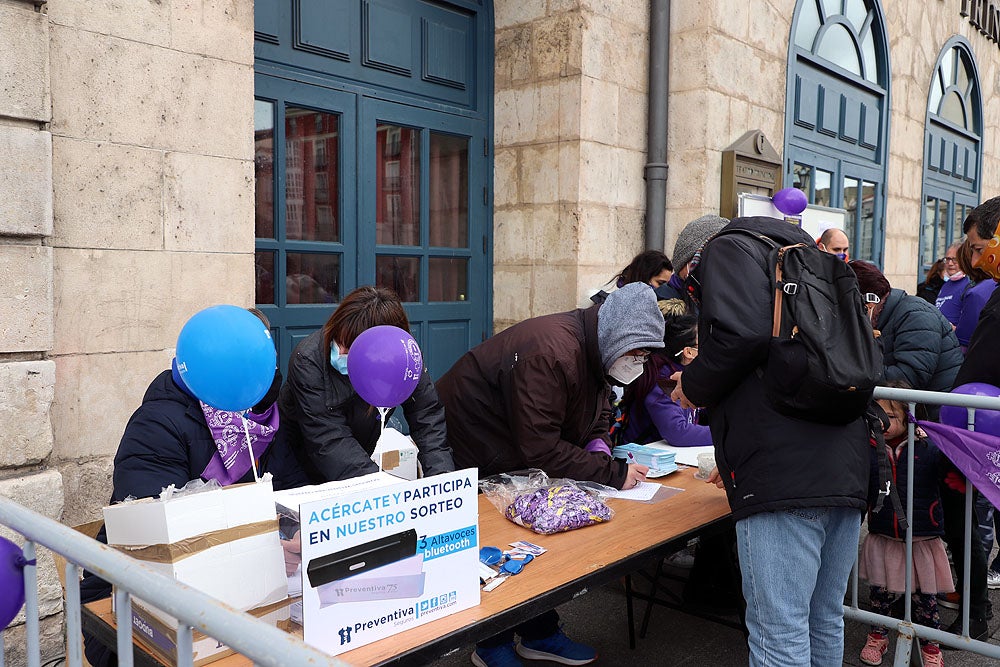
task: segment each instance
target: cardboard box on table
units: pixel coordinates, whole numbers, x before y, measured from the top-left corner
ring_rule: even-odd
[[[177,624],[165,622],[142,607],[133,605],[132,610],[133,635],[153,655],[163,664],[174,665],[178,663],[177,646]],[[195,629],[192,633],[193,666],[198,667],[234,654],[234,650],[225,644]],[[287,631],[291,630],[290,611],[293,604],[298,602],[298,598],[286,598],[275,603],[253,609],[248,612],[263,622]]]
[[[249,610],[287,598],[287,582],[270,477],[260,482],[236,485],[193,493],[172,496],[167,499],[151,498],[104,507],[108,543],[165,575],[172,577],[240,610]],[[173,627],[177,620],[138,597],[133,599],[134,605]]]
[[[378,473],[353,480],[345,487],[326,485],[324,498],[301,489],[276,495],[280,513],[298,512],[302,550],[302,598],[305,642],[335,655],[476,605],[480,603],[477,470],[469,469],[411,481],[387,480],[388,474]]]

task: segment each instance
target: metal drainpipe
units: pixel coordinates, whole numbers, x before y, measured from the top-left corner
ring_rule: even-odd
[[[648,118],[647,127],[647,162],[644,169],[646,187],[645,244],[647,249],[663,250],[665,241],[665,208],[666,182],[668,171],[667,152],[669,76],[670,0],[650,0],[649,40]]]

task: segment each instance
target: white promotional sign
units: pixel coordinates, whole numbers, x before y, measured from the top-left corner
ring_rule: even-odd
[[[299,514],[301,527],[304,641],[331,654],[335,655],[473,606],[480,603],[477,479],[477,469],[469,469],[365,490],[301,504]]]

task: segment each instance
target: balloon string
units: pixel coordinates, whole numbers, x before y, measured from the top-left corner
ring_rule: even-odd
[[[386,425],[386,420],[389,408],[378,407],[378,412],[379,410],[381,424],[380,429],[380,438],[384,432]]]
[[[252,449],[252,444],[248,429],[247,421],[245,416],[245,412],[240,413],[241,420],[246,438],[247,446],[253,471],[255,482],[259,482],[260,480],[253,450]]]

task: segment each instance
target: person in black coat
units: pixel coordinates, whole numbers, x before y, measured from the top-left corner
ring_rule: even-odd
[[[173,485],[178,489],[195,479],[216,479],[222,486],[254,481],[254,473],[245,448],[235,457],[226,457],[228,468],[221,454],[223,437],[220,432],[213,433],[208,423],[211,414],[217,422],[240,415],[216,410],[202,404],[184,383],[174,361],[172,369],[161,372],[150,384],[139,407],[129,419],[114,459],[112,504],[130,498],[157,497],[166,486]],[[280,490],[307,485],[309,481],[288,443],[285,429],[281,427],[276,399],[282,376],[276,371],[269,391],[247,416],[259,475],[271,473],[274,490]],[[80,587],[82,603],[90,602],[111,596],[111,585],[91,572],[85,572]],[[85,634],[86,656],[92,666],[101,667],[117,664],[115,652]],[[106,543],[106,531],[102,527],[96,539]],[[245,436],[239,433],[236,444],[241,445]]]
[[[866,426],[861,418],[844,425],[817,423],[780,414],[769,402],[761,371],[767,367],[771,337],[774,294],[768,258],[771,248],[754,235],[764,234],[782,246],[814,241],[798,227],[769,217],[737,218],[706,244],[688,282],[700,302],[699,356],[680,373],[672,397],[686,407],[706,407],[718,468],[713,480],[724,486],[735,519],[752,664],[841,664],[843,655],[843,600],[857,551],[862,514],[866,507],[870,450]]]
[[[381,432],[378,411],[356,393],[347,374],[347,356],[354,341],[366,329],[380,325],[392,325],[409,332],[409,323],[399,298],[389,289],[365,285],[355,290],[344,298],[322,329],[305,338],[295,349],[289,367],[288,378],[278,397],[284,426],[288,428],[290,442],[313,483],[346,479],[379,471],[371,457]],[[455,467],[451,450],[447,444],[444,410],[425,366],[414,392],[401,406],[418,450],[418,459],[425,476],[453,471]]]

